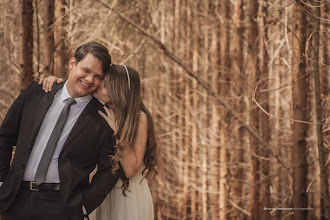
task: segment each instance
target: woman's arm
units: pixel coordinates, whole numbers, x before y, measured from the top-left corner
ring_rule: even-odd
[[[121,165],[126,177],[129,178],[135,176],[138,170],[143,162],[144,155],[146,150],[147,140],[148,121],[147,116],[143,114],[139,114],[137,125],[137,131],[136,136],[131,145],[127,145],[123,157],[120,161]],[[107,122],[112,129],[116,132],[117,130],[115,123],[113,110],[110,109],[105,106],[104,107],[106,114],[101,111],[99,113]]]
[[[144,155],[146,150],[147,140],[148,120],[146,115],[142,114],[140,114],[138,118],[137,128],[137,132],[136,136],[131,145],[126,146],[126,151],[124,152],[124,156],[120,161],[122,167],[126,177],[130,178],[136,175],[139,169],[143,162]]]

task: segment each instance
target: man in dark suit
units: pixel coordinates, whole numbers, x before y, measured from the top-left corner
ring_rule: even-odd
[[[17,98],[8,111],[0,129],[0,213],[3,220],[65,220],[69,219],[80,220],[99,206],[115,184],[118,179],[119,173],[112,174],[109,156],[114,154],[115,139],[113,137],[113,132],[104,119],[98,114],[98,110],[103,110],[102,104],[90,95],[99,86],[112,60],[107,49],[102,45],[94,42],[90,42],[79,47],[69,63],[69,77],[65,83],[54,85],[52,91],[46,93],[42,90],[42,86],[34,82]],[[57,127],[64,111],[65,106],[70,106],[60,131],[49,160],[44,177],[36,182],[36,173],[45,167],[41,162],[49,145]],[[89,175],[97,165],[98,170],[89,183]],[[13,146],[17,147],[11,164]]]

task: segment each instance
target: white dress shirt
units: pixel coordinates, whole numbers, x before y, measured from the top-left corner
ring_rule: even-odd
[[[41,126],[28,161],[25,172],[23,180],[26,181],[34,181],[35,174],[37,169],[43,153],[45,149],[49,138],[53,130],[61,112],[66,103],[66,99],[71,98],[71,97],[67,89],[67,84],[66,82],[62,89],[59,90],[54,97],[53,103],[48,110],[45,116]],[[75,98],[76,103],[71,106],[69,115],[64,127],[61,135],[58,142],[53,156],[49,166],[45,181],[45,183],[60,183],[59,173],[58,166],[58,159],[64,144],[67,138],[78,118],[93,96],[89,95],[83,97]]]

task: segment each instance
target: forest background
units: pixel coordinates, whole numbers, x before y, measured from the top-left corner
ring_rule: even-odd
[[[97,0],[93,1],[83,0],[0,0],[0,123],[16,97],[31,81],[50,75],[66,77],[68,61],[77,46],[92,40],[100,42],[109,48],[114,63],[130,65],[137,70],[142,78],[144,102],[151,111],[155,122],[159,149],[158,177],[150,185],[154,201],[155,219],[330,219],[329,185],[330,113],[329,27],[330,23],[330,0],[157,0]],[[97,220],[108,219],[108,199],[92,214],[91,219]]]

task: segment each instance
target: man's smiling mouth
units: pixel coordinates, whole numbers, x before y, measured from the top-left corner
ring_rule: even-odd
[[[90,88],[88,87],[92,87],[82,81],[79,82],[84,86]]]

